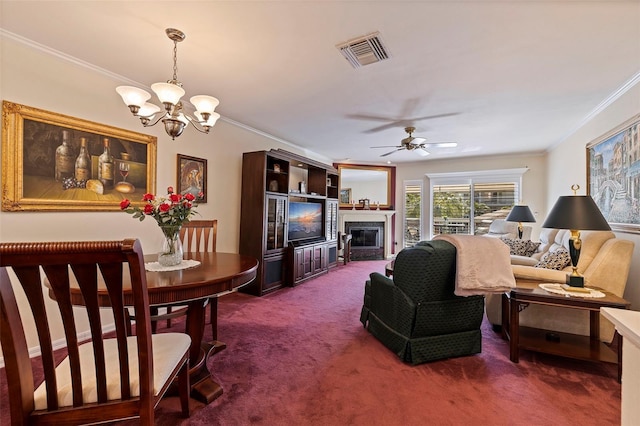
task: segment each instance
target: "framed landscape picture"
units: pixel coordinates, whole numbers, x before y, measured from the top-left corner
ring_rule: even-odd
[[[341,188],[340,191],[340,201],[339,199],[340,204],[350,204],[352,200],[352,192],[351,188]]]
[[[587,193],[593,198],[614,231],[640,233],[640,115],[636,115],[609,132],[588,144],[587,149]]]
[[[193,194],[196,198],[197,203],[207,203],[207,190],[206,186],[207,178],[207,160],[205,159],[178,154],[177,157],[177,173],[178,177],[177,192],[182,195],[189,193]]]
[[[2,211],[91,211],[120,210],[120,203],[125,197],[141,207],[143,193],[155,193],[156,177],[156,153],[157,141],[155,137],[10,102],[3,101],[2,129]]]

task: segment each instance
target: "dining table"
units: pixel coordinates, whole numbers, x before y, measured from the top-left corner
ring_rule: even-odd
[[[190,359],[189,363],[192,397],[206,404],[210,403],[223,393],[221,385],[215,382],[207,368],[207,359],[226,348],[225,344],[217,340],[217,297],[234,291],[252,282],[257,274],[258,260],[252,257],[234,253],[214,252],[194,253],[184,253],[184,259],[200,262],[196,266],[174,270],[151,271],[147,269],[146,274],[149,302],[150,307],[155,308],[174,306],[187,306],[186,321],[186,332],[191,338]],[[213,333],[213,341],[204,341],[206,308],[209,303],[214,303],[211,317]],[[124,306],[133,306],[133,295],[130,288],[130,284],[126,282],[127,276],[124,283]],[[76,305],[84,305],[84,300],[78,287],[71,287],[71,302]],[[105,287],[98,294],[100,306],[109,306],[109,298]],[[157,255],[145,255],[145,263],[153,262],[157,259]]]

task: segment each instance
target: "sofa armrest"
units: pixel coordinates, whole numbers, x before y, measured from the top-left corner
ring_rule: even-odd
[[[532,257],[516,255],[511,255],[511,264],[514,265],[534,266],[540,261],[537,259]]]
[[[391,279],[379,273],[375,272],[370,274],[371,284],[371,303],[370,312],[387,325],[399,333],[407,336],[411,335],[413,325],[416,312],[416,306],[410,298],[399,289]]]
[[[546,282],[565,283],[568,272],[564,270],[558,270],[542,268],[536,268],[532,266],[516,265],[512,265],[512,270],[517,281],[518,280],[528,280],[540,282]]]

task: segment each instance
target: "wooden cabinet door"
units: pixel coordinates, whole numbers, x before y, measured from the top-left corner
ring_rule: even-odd
[[[304,262],[304,249],[300,248],[293,251],[293,284],[304,278],[304,269],[305,271]]]
[[[326,245],[316,246],[312,248],[312,271],[314,274],[319,272],[327,268],[326,261]]]
[[[265,251],[270,252],[284,249],[286,236],[286,221],[287,215],[286,211],[287,205],[287,196],[270,195],[266,197],[265,213],[266,219],[266,244]]]

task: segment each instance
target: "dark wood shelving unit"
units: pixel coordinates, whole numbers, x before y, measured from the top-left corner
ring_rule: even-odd
[[[339,184],[338,171],[329,165],[282,150],[248,152],[243,154],[240,238],[240,253],[258,258],[260,264],[256,279],[240,291],[260,296],[276,290],[284,286],[293,286],[320,274],[328,272],[329,268],[337,265],[338,190]],[[304,242],[288,240],[289,201],[307,201],[308,199],[323,205],[323,237]],[[300,192],[299,181],[305,182],[305,192]]]

